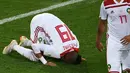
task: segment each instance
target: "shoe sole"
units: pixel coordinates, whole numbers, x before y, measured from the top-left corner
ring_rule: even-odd
[[[6,46],[3,51],[2,53],[4,54],[8,54],[6,52],[7,46]]]
[[[9,51],[9,46],[11,46],[15,41],[16,43],[16,40],[12,40],[10,44],[4,48],[3,53],[3,54],[7,54],[11,51]],[[7,51],[8,49],[8,53]]]

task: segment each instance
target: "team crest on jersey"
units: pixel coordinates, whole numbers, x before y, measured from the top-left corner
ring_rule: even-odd
[[[130,15],[130,8],[127,8],[127,11]]]
[[[106,65],[108,66],[108,70],[110,73],[111,65],[110,64]]]

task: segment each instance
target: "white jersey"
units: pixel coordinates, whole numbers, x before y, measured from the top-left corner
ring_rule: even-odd
[[[100,12],[100,16],[102,20],[107,20],[108,22],[108,34],[113,36],[120,40],[121,39],[125,36],[130,35],[130,5],[129,7],[130,3],[130,0],[121,0],[121,2],[119,3],[115,0],[104,0],[104,1],[101,6]]]
[[[79,43],[76,37],[72,32],[67,26],[67,25],[63,22],[57,17],[51,14],[47,13],[45,13],[37,15],[32,19],[31,24],[31,38],[34,43],[44,42],[42,43],[50,45],[54,47],[53,50],[53,52],[59,55],[58,57],[57,55],[57,58],[64,55],[67,52],[74,50],[78,50],[79,46]],[[44,53],[45,55],[48,53]]]

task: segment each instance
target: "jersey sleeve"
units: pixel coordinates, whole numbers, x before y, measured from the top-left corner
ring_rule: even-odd
[[[104,2],[102,2],[100,9],[100,13],[99,17],[103,20],[106,20],[107,18],[107,13],[104,6]]]

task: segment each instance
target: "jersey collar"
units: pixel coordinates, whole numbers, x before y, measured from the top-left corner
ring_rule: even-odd
[[[116,4],[121,3],[123,3],[124,0],[122,0],[119,2],[118,2],[115,0],[114,1]]]

